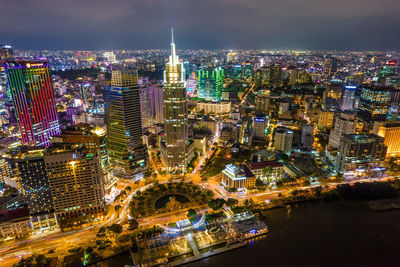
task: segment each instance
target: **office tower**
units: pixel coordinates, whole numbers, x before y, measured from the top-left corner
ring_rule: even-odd
[[[253,72],[252,66],[251,63],[247,62],[243,63],[242,64],[242,72],[243,70],[242,76],[244,80],[247,79],[248,79],[252,78]]]
[[[60,129],[55,102],[51,80],[49,73],[48,61],[38,61],[6,61],[4,64],[12,97],[16,115],[22,138],[22,143],[30,147],[50,146],[50,137],[60,134]]]
[[[384,63],[381,69],[380,74],[381,77],[393,76],[397,75],[398,71],[398,67],[399,63],[398,60],[389,60]]]
[[[388,87],[363,86],[361,92],[357,114],[366,121],[377,120],[385,120],[388,113],[391,100],[391,96],[392,88]]]
[[[287,69],[289,72],[289,85],[295,85],[297,82],[298,74],[298,70],[297,68],[293,66],[289,66]]]
[[[192,72],[188,77],[186,84],[186,93],[189,97],[190,96],[196,95],[196,94],[198,90],[198,79],[195,72]]]
[[[5,60],[13,58],[13,50],[12,46],[4,44],[0,44],[0,60]]]
[[[329,58],[325,61],[324,72],[325,77],[328,81],[332,76],[334,76],[338,70],[338,59],[334,57],[330,57],[332,58]]]
[[[340,107],[342,111],[350,111],[355,109],[355,102],[356,98],[357,86],[353,85],[345,85],[343,89]]]
[[[49,149],[46,153],[44,159],[55,211],[61,224],[71,220],[79,220],[83,215],[87,218],[101,217],[104,209],[104,187],[103,176],[100,162],[101,158],[99,151],[87,149],[83,146],[79,147],[60,146]]]
[[[326,111],[324,110],[320,112],[320,115],[318,121],[318,128],[321,129],[329,130],[330,129],[333,127],[334,114],[336,114],[332,111]]]
[[[191,161],[194,156],[194,148],[193,143],[188,141],[188,110],[186,98],[185,73],[182,62],[181,62],[176,54],[172,30],[171,43],[171,54],[168,61],[165,66],[164,77],[164,90],[163,94],[164,98],[164,123],[165,139],[160,144],[160,148],[163,161],[169,171],[178,170],[185,172],[187,164]]]
[[[111,51],[112,52],[106,52],[104,53],[104,57],[106,58],[109,63],[114,63],[116,62],[116,58],[115,54]]]
[[[243,65],[237,64],[233,66],[233,74],[232,79],[235,81],[241,81],[242,79],[242,66]]]
[[[301,142],[304,148],[308,149],[312,149],[313,144],[313,140],[314,126],[312,125],[305,125],[302,127],[302,131]]]
[[[341,139],[338,154],[338,167],[340,172],[344,173],[345,176],[353,176],[362,175],[377,170],[383,166],[387,148],[384,144],[384,138],[373,134],[352,134],[348,135],[343,135]]]
[[[236,61],[237,53],[235,52],[229,52],[228,54],[227,52],[226,59],[227,63],[230,63]]]
[[[61,135],[52,138],[52,143],[59,143],[71,145],[84,144],[88,150],[99,150],[101,159],[100,159],[103,172],[105,176],[110,172],[108,156],[106,136],[106,131],[103,129],[98,127],[94,127],[88,124],[77,124],[79,125],[70,126],[63,130],[62,131]]]
[[[206,100],[215,101],[220,101],[221,99],[224,80],[224,70],[220,66],[215,68],[204,68],[198,71],[198,97]]]
[[[347,134],[354,134],[356,131],[356,122],[354,119],[354,114],[348,113],[342,113],[336,118],[335,122],[335,126],[333,130],[331,132],[329,138],[329,146],[333,148],[338,148],[339,146],[342,135]]]
[[[255,97],[255,100],[256,112],[259,113],[266,115],[269,115],[270,103],[270,91],[268,90],[262,90],[264,91],[260,91]]]
[[[265,139],[267,124],[265,117],[256,117],[253,122],[254,126],[253,124],[254,133],[254,137],[260,139]]]
[[[400,123],[398,122],[388,122],[384,124],[380,126],[379,125],[378,135],[384,138],[384,143],[387,147],[387,152],[386,157],[395,157],[399,155],[400,153]]]
[[[126,69],[128,70],[118,70],[112,71],[111,87],[104,87],[104,96],[106,105],[105,114],[105,120],[107,127],[107,136],[109,159],[115,176],[128,179],[133,178],[140,178],[139,174],[143,173],[147,169],[148,155],[147,150],[142,139],[142,128],[140,104],[140,95],[138,83],[138,77],[137,70]]]
[[[35,215],[48,214],[54,211],[53,202],[44,160],[44,149],[30,149],[30,150],[23,148],[16,156],[16,165],[18,168],[24,195],[28,205],[30,215]]]
[[[274,144],[274,150],[276,151],[280,151],[288,155],[292,154],[291,153],[293,138],[293,131],[288,128],[282,127],[277,127],[275,131]]]

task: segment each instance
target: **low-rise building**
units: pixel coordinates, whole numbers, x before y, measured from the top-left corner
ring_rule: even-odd
[[[229,101],[222,101],[220,102],[197,102],[197,112],[204,111],[204,114],[229,114],[231,111],[231,102]]]
[[[269,183],[277,182],[278,181],[282,179],[283,170],[283,166],[277,161],[275,160],[271,160],[273,161],[255,162],[247,163],[247,165],[250,170],[255,176],[258,179],[260,179]]]
[[[245,165],[228,164],[222,172],[222,183],[228,188],[234,188],[238,190],[241,190],[255,187],[255,180],[256,180],[255,176],[249,169],[246,165]]]

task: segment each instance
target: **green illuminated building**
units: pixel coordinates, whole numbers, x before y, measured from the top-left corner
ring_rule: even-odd
[[[214,68],[205,68],[198,71],[198,97],[207,100],[215,101],[219,101],[221,100],[224,78],[224,70],[220,67]]]

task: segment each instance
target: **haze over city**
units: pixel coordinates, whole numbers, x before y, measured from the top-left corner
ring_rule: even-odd
[[[195,0],[191,1],[181,0],[129,0],[109,1],[105,0],[67,1],[36,0],[12,1],[0,0],[0,16],[2,41],[24,49],[131,49],[164,48],[169,36],[166,32],[173,25],[178,33],[180,49],[274,49],[347,50],[389,50],[396,49],[400,40],[398,33],[400,29],[400,2],[396,0],[338,0],[334,1],[322,0],[245,1],[231,0]]]

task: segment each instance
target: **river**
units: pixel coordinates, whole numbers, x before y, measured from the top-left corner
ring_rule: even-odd
[[[267,211],[266,221],[270,231],[267,236],[252,242],[245,247],[186,265],[187,267],[210,266],[248,267],[253,266],[400,266],[400,210],[377,213],[373,212],[360,202],[351,202],[340,201],[336,202],[318,202],[297,204],[278,209]]]

